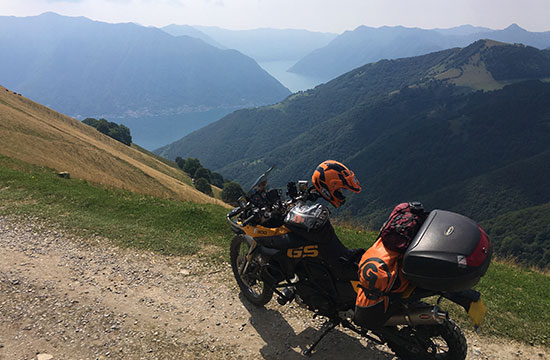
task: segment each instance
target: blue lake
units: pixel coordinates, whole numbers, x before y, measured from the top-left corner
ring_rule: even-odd
[[[110,120],[121,123],[130,128],[133,142],[142,147],[151,151],[176,141],[188,134],[209,124],[221,118],[237,109],[236,107],[229,109],[215,109],[199,112],[191,112],[177,115],[155,116],[148,116],[132,118],[121,118]]]
[[[214,109],[202,112],[193,112],[175,115],[157,116],[147,116],[134,118],[114,119],[108,120],[121,123],[130,128],[133,142],[151,151],[180,139],[186,135],[209,124],[218,120],[228,114],[238,109],[232,108],[230,109]],[[275,61],[258,63],[260,66],[279,81],[292,92],[310,89],[324,82],[322,79],[310,77],[288,72],[286,70],[290,68],[297,60],[292,61]]]
[[[298,61],[296,60],[277,61],[263,62],[258,63],[261,67],[274,77],[292,92],[310,89],[326,81],[320,78],[311,77],[289,72],[286,71]]]

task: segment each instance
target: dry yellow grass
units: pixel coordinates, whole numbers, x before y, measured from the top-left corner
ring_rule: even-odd
[[[469,63],[459,68],[453,68],[435,75],[434,78],[438,80],[448,80],[458,86],[466,86],[478,90],[494,90],[502,88],[504,85],[496,81],[491,74],[486,68],[485,63],[481,59],[478,53],[471,58]],[[437,70],[433,69],[435,73]],[[492,43],[491,46],[495,46]]]
[[[29,163],[52,168],[58,171],[68,171],[73,177],[108,186],[160,197],[190,201],[200,203],[214,203],[226,206],[223,202],[212,198],[198,191],[188,184],[189,182],[184,173],[144,153],[123,144],[74,119],[54,111],[0,86],[0,154],[21,160]]]
[[[486,65],[481,59],[480,52],[471,57],[468,63],[459,68],[453,68],[446,70],[444,66],[442,65],[435,67],[431,70],[431,75],[437,80],[446,80],[458,86],[465,86],[477,90],[491,91],[501,89],[505,86],[518,81],[516,78],[514,81],[499,81],[495,80],[491,73],[487,70]],[[498,46],[508,45],[508,44],[492,40],[485,40],[484,48],[488,48]]]

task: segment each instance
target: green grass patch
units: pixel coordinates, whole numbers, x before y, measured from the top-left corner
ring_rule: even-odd
[[[361,229],[354,228],[350,226],[344,225],[335,226],[335,230],[337,235],[348,248],[367,248],[371,246],[375,241],[377,237],[378,233],[373,231]]]
[[[0,214],[31,215],[46,219],[84,236],[94,234],[107,237],[119,246],[150,250],[169,255],[195,254],[205,247],[209,247],[208,257],[219,260],[227,260],[229,243],[233,235],[225,219],[227,210],[219,206],[161,199],[120,190],[107,188],[76,179],[65,179],[58,177],[55,171],[0,156]],[[493,262],[486,275],[475,288],[481,292],[488,311],[481,333],[549,346],[550,338],[550,276],[511,265]],[[341,224],[335,227],[337,234],[349,248],[366,248],[375,241],[378,233]],[[446,300],[442,305],[463,328],[472,328],[464,311]]]
[[[487,273],[476,287],[476,290],[480,291],[487,310],[485,321],[481,329],[481,333],[510,338],[520,341],[548,346],[550,345],[550,302],[550,277],[534,271],[519,267],[493,261]],[[466,327],[469,321],[464,311],[456,309],[452,313],[453,318],[457,318],[462,326]]]
[[[55,171],[31,165],[5,157],[0,158],[0,214],[29,214],[54,221],[65,228],[78,230],[80,234],[97,234],[107,237],[119,246],[146,249],[169,255],[194,254],[204,245],[217,245],[226,249],[232,236],[225,219],[226,209],[216,205],[167,200],[116,189],[110,189],[77,179],[65,179],[58,177]]]

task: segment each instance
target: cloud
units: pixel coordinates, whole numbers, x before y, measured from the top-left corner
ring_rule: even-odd
[[[83,3],[89,1],[87,0],[46,0],[47,3]],[[110,3],[129,3],[133,1],[131,0],[103,0],[101,1],[97,1],[98,5],[101,6],[101,2]],[[178,0],[174,0],[172,1],[176,1]]]
[[[45,0],[49,3],[56,3],[60,2],[73,3],[77,3],[85,1],[86,0]]]
[[[176,0],[0,0],[0,16],[32,16],[47,12],[53,12],[68,16],[84,16],[94,20],[110,22],[135,22],[148,26],[164,26],[172,23],[217,26],[232,29],[245,29],[262,27],[283,28],[297,28],[340,33],[346,30],[352,30],[361,25],[375,26],[396,25],[426,28],[442,28],[468,24],[483,26],[498,29],[504,28],[512,23],[516,23],[530,31],[550,31],[547,15],[550,11],[550,0],[458,0],[395,0],[391,1],[373,0]]]
[[[224,7],[225,5],[223,0],[203,0],[207,5],[211,5]]]

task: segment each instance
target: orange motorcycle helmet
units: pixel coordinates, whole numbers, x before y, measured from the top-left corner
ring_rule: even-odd
[[[345,197],[341,190],[346,189],[358,194],[362,189],[357,178],[353,172],[341,163],[333,160],[327,160],[318,165],[312,176],[312,182],[315,188],[323,198],[330,202],[333,206],[338,207],[345,202]]]

